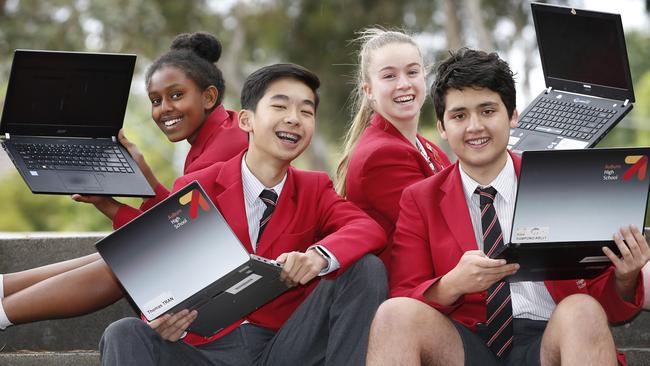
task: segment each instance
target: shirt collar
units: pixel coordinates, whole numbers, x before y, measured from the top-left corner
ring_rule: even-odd
[[[511,156],[508,153],[506,164],[497,176],[488,186],[491,186],[497,190],[497,195],[504,199],[507,204],[513,201],[516,195],[516,188],[517,180]],[[467,202],[470,202],[477,187],[486,187],[481,185],[468,175],[464,170],[459,161],[460,174],[462,181],[465,196]]]
[[[244,191],[244,198],[248,206],[252,206],[259,197],[260,193],[265,189],[272,189],[277,194],[279,198],[287,177],[286,173],[280,182],[273,187],[266,187],[250,170],[245,162],[246,154],[244,154],[241,164],[242,180]],[[249,196],[245,193],[251,194]]]

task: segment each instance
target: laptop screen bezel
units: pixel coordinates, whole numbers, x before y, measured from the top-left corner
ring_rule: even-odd
[[[617,100],[629,100],[631,103],[635,101],[633,86],[629,64],[624,33],[621,18],[619,14],[592,11],[581,9],[537,3],[531,3],[531,7],[536,34],[538,47],[545,80],[546,86],[558,90]],[[540,36],[544,29],[540,29],[539,19],[540,13],[567,14],[572,14],[575,16],[605,19],[616,22],[617,40],[621,45],[621,59],[623,63],[625,78],[627,89],[623,89],[616,87],[595,84],[591,84],[584,82],[553,77],[548,75],[549,71],[545,61],[545,51]]]
[[[0,121],[0,133],[4,134],[30,136],[73,137],[108,138],[117,135],[119,130],[123,125],[136,59],[136,54],[108,53],[61,51],[38,50],[16,49],[14,55],[6,95],[4,102],[2,117]],[[16,119],[20,114],[20,104],[17,100],[12,84],[16,83],[16,74],[21,67],[22,61],[39,57],[72,57],[85,59],[89,63],[101,58],[105,59],[104,63],[113,63],[123,69],[126,82],[120,85],[119,95],[114,96],[117,107],[114,112],[120,118],[111,119],[108,125],[102,126],[81,125],[51,124],[46,123],[42,124],[31,122],[27,123]],[[100,116],[103,111],[99,110],[95,113]],[[34,91],[40,93],[47,93],[47,91]]]

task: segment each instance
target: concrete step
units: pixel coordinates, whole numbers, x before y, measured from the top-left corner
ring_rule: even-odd
[[[629,348],[625,349],[620,349],[626,354],[627,364],[629,366],[650,366],[650,350],[647,348]]]
[[[638,349],[650,349],[650,311],[642,311],[639,315],[630,322],[612,328],[612,330],[617,346],[621,348]]]
[[[83,351],[55,352],[26,352],[0,353],[0,365],[7,366],[41,366],[45,365],[50,366],[100,366],[99,353],[94,351]]]
[[[123,299],[108,307],[92,314],[74,318],[39,322],[11,327],[4,331],[0,331],[0,344],[1,352],[11,352],[19,350],[35,350],[58,351],[81,350],[96,350],[103,331],[108,325],[114,321],[127,316],[135,316],[136,313],[127,301]],[[0,233],[0,273],[14,272],[94,253],[94,243],[105,236],[105,233],[82,234],[51,234],[45,233],[31,234],[16,234]]]
[[[98,353],[79,351],[80,350],[96,350],[103,331],[108,324],[123,317],[137,315],[126,299],[121,301],[93,314],[75,318],[41,322],[13,327],[0,332],[0,365],[97,365]],[[38,233],[22,234],[0,233],[0,273],[14,272],[80,256],[94,252],[94,243],[106,235],[105,233],[59,234]],[[631,366],[640,365],[650,365],[650,312],[644,311],[631,322],[612,328],[617,347],[625,351]],[[53,352],[25,352],[21,350],[55,351]]]

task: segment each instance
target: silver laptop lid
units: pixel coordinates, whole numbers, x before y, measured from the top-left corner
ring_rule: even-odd
[[[198,182],[194,181],[136,219],[108,236],[96,244],[97,249],[137,305],[148,318],[155,318],[193,295],[248,261],[251,257],[222,216],[200,186]]]
[[[633,224],[640,228],[644,227],[650,179],[647,173],[648,157],[650,153],[650,147],[634,148],[529,151],[523,152],[511,237],[511,243],[548,243],[602,241],[611,241],[613,235],[622,226]]]

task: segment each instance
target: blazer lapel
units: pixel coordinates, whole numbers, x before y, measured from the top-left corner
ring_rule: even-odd
[[[263,235],[257,245],[256,255],[263,256],[271,248],[271,244],[285,231],[288,224],[294,219],[296,212],[296,206],[295,198],[296,189],[294,176],[295,172],[291,166],[287,173],[287,178],[279,198],[276,208],[266,226]]]
[[[232,159],[225,163],[216,179],[216,183],[222,190],[217,195],[215,203],[233,231],[245,247],[249,253],[253,253],[253,249],[250,240],[246,213],[245,208],[241,171],[241,160],[243,157],[243,152],[238,159]]]
[[[461,179],[458,169],[460,169],[459,165],[455,164],[454,168],[447,177],[445,181],[439,188],[444,192],[440,202],[440,206],[443,216],[448,227],[452,233],[457,243],[463,250],[463,252],[471,250],[477,250],[478,246],[474,235],[473,230],[467,230],[473,227],[466,202]]]
[[[418,162],[421,166],[421,171],[424,172],[426,177],[432,176],[434,173],[429,166],[425,159],[420,152],[406,137],[389,122],[383,118],[379,113],[374,113],[371,123],[379,129],[384,131],[400,140],[407,150],[408,149],[419,158]],[[430,145],[424,148],[426,149],[430,159],[434,159],[432,146],[427,142],[422,140],[419,135],[415,137],[424,145]]]

